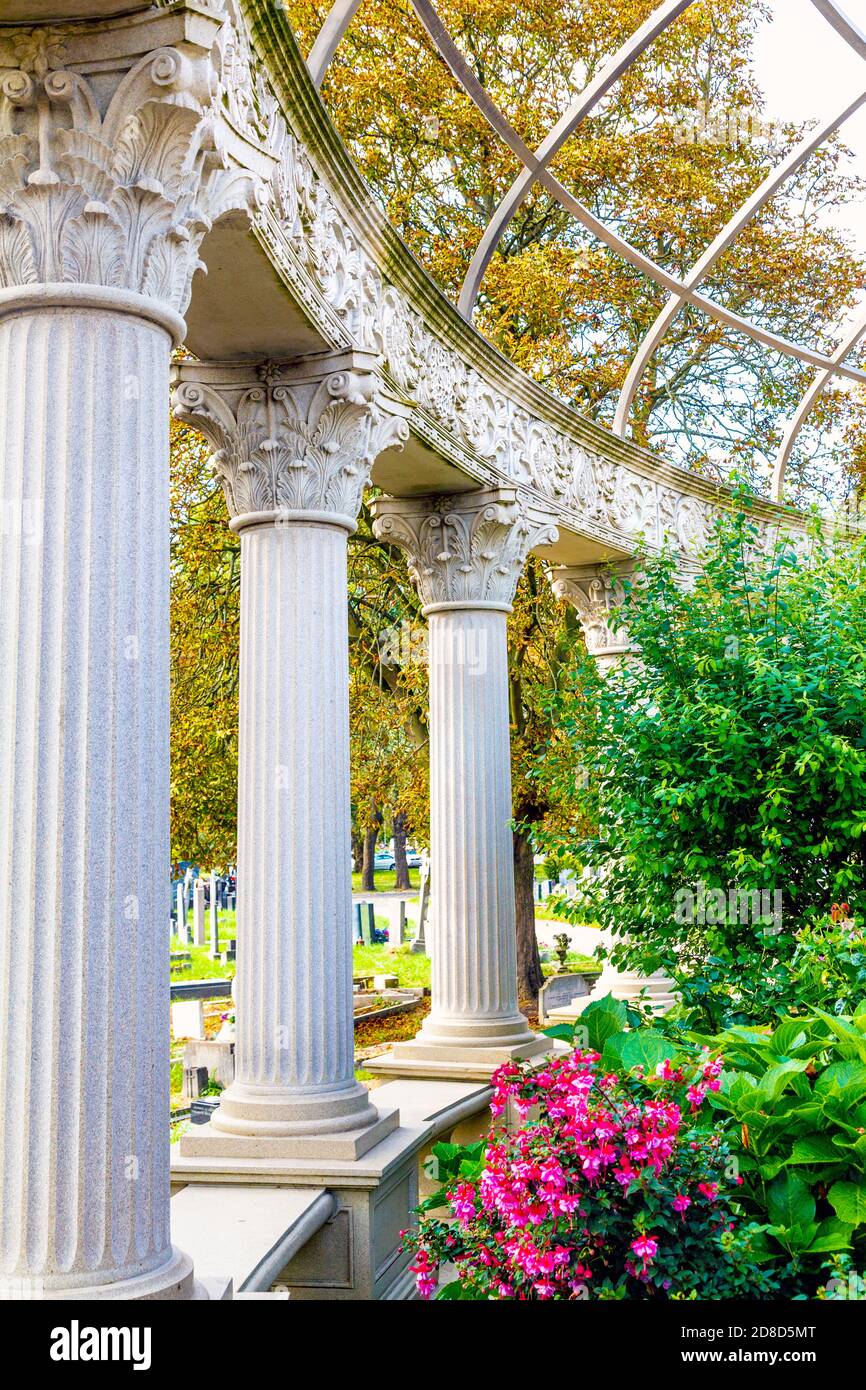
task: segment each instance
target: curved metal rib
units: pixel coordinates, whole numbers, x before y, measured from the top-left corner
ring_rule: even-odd
[[[835,0],[811,0],[814,6],[831,26],[849,43],[860,56],[866,59],[866,37],[841,10]]]
[[[770,348],[821,368],[832,368],[851,380],[866,381],[866,372],[845,366],[837,367],[829,357],[763,329],[697,292],[621,238],[563,187],[522,140],[470,69],[429,0],[412,0],[415,10],[452,72],[501,139],[538,179],[586,228],[611,249],[670,292],[722,322]]]
[[[782,504],[787,465],[799,434],[807,419],[825,389],[837,372],[828,369],[818,373],[799,405],[786,430],[774,463],[771,486],[771,499]],[[833,356],[833,362],[838,366],[866,334],[866,313],[855,324],[840,344]]]
[[[747,224],[775,194],[793,173],[804,164],[828,137],[866,103],[866,90],[839,113],[803,141],[769,175],[721,230],[690,271],[685,282],[689,288],[695,289]],[[635,397],[645,370],[684,303],[683,298],[675,297],[669,300],[644,338],[633,360],[620,394],[613,427],[615,433],[624,436]]]
[[[363,0],[336,0],[325,20],[307,59],[307,66],[315,86],[319,89],[336,50],[355,14]]]
[[[535,152],[536,158],[546,166],[593,108],[665,29],[696,0],[666,0],[613,56],[555,125]],[[471,318],[484,273],[507,227],[535,181],[535,174],[526,168],[518,176],[495,210],[476,249],[463,282],[457,306],[466,319]]]

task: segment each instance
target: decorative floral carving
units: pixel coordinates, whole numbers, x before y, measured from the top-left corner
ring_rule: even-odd
[[[135,61],[121,77],[102,114],[102,95],[85,75],[66,65],[71,30],[38,29],[0,34],[0,288],[59,282],[135,290],[183,314],[187,305],[201,241],[214,216],[229,207],[249,206],[254,181],[250,173],[218,158],[208,106],[210,74],[208,58],[194,59],[172,47],[160,48]]]
[[[510,604],[529,551],[537,546],[554,544],[559,536],[550,516],[541,515],[513,489],[496,489],[445,498],[400,499],[382,498],[374,502],[374,534],[383,541],[390,541],[406,551],[411,574],[425,606],[453,602]]]
[[[552,588],[557,597],[571,603],[577,612],[588,651],[596,660],[603,673],[631,651],[627,630],[617,625],[616,614],[624,599],[623,579],[634,572],[634,561],[619,562],[615,571],[609,566],[588,566],[556,568],[550,571]]]
[[[390,412],[382,401],[379,381],[372,373],[345,365],[314,378],[269,363],[252,372],[246,368],[227,369],[223,379],[214,379],[214,370],[181,367],[172,402],[175,416],[201,431],[214,449],[213,464],[222,483],[232,517],[254,513],[318,512],[331,513],[355,521],[375,458],[387,448],[403,446],[409,432],[404,418]]]

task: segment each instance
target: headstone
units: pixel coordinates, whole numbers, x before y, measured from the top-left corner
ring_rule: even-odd
[[[202,947],[206,944],[205,931],[205,886],[202,878],[195,879],[193,890],[193,946]]]
[[[354,938],[356,943],[363,943],[362,914],[362,906],[359,902],[354,905]]]
[[[383,974],[381,975],[374,975],[373,980],[373,986],[375,990],[383,990],[397,988],[399,987],[399,981],[398,976],[391,974]]]
[[[548,978],[539,993],[539,1021],[543,1026],[551,1013],[570,1004],[574,998],[588,995],[590,991],[583,974],[569,974],[565,975],[555,975]]]
[[[375,917],[375,905],[371,902],[367,904],[367,932],[365,938],[368,944],[372,944],[373,940],[373,935],[376,928]]]
[[[183,1098],[189,1100],[198,1099],[206,1088],[208,1083],[208,1071],[206,1066],[190,1066],[184,1065],[183,1072],[182,1094]]]
[[[178,939],[181,945],[187,945],[189,941],[189,936],[187,922],[185,894],[183,884],[179,883],[177,887],[177,931]]]
[[[398,943],[402,945],[405,939],[407,919],[406,916],[406,903],[405,899],[401,898],[399,904],[399,923],[397,937]]]
[[[219,930],[217,876],[213,871],[210,878],[210,949],[209,953],[211,960],[219,959]]]
[[[175,1039],[186,1038],[205,1038],[204,1017],[204,1009],[202,1000],[186,1000],[173,1003],[171,1007],[171,1020],[172,1032]]]
[[[236,939],[229,939],[227,950],[221,952],[220,957],[223,964],[228,964],[236,960]]]
[[[193,1100],[190,1105],[190,1115],[191,1123],[200,1125],[209,1123],[214,1111],[219,1107],[219,1098],[204,1097],[197,1100]]]
[[[232,1084],[235,1075],[234,1042],[216,1039],[189,1040],[186,1045],[183,1056],[184,1069],[191,1068],[205,1068],[209,1077],[225,1088]]]
[[[426,954],[426,921],[429,908],[430,878],[426,867],[422,874],[420,894],[419,916],[417,933],[410,946],[410,952],[417,954]]]

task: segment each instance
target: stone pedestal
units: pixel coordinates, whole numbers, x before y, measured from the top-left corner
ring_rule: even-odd
[[[407,548],[429,620],[431,804],[431,880],[435,887],[430,945],[432,1010],[416,1038],[369,1064],[372,1070],[389,1074],[484,1078],[506,1060],[539,1055],[549,1044],[531,1032],[517,1002],[507,643],[507,617],[519,573],[531,545],[552,539],[550,523],[530,517],[512,493],[496,492],[443,500],[398,501],[386,499],[376,503],[376,534]]]

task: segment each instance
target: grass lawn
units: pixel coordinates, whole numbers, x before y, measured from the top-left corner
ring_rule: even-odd
[[[391,952],[386,945],[355,945],[353,952],[353,973],[358,974],[370,973],[396,975],[401,986],[409,988],[429,987],[431,973],[429,956],[420,954],[413,954],[405,947]]]
[[[395,891],[396,871],[381,871],[374,873],[375,891]],[[410,883],[413,889],[420,889],[420,873],[418,869],[413,868],[409,870]],[[352,877],[353,892],[362,892],[361,873],[354,873]]]

